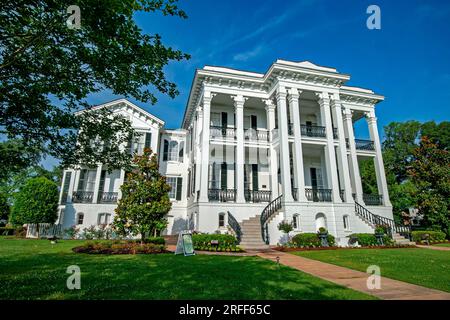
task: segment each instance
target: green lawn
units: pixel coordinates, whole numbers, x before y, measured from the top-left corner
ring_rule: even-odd
[[[381,275],[390,278],[445,291],[450,292],[450,252],[415,248],[406,248],[404,249],[363,249],[341,250],[311,251],[294,252],[294,254],[308,258],[314,259],[357,270],[366,272],[368,265],[378,265],[381,270]]]
[[[149,255],[98,255],[76,254],[70,250],[82,241],[61,241],[55,245],[46,240],[0,239],[0,299],[373,299],[373,297],[322,280],[290,268],[282,266],[278,267],[275,263],[256,257],[242,257],[199,255],[187,257],[171,254]],[[71,265],[78,265],[81,270],[81,290],[70,290],[66,288],[66,268]]]
[[[443,243],[439,244],[435,244],[434,246],[449,247],[450,247],[450,243]]]

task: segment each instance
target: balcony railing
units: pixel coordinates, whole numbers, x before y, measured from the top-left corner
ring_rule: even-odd
[[[379,206],[383,204],[383,200],[382,195],[368,194],[363,194],[363,200],[366,205],[373,206]]]
[[[213,138],[231,139],[235,139],[236,137],[236,128],[231,127],[211,126],[210,129],[210,137]]]
[[[322,189],[310,188],[306,188],[305,191],[306,198],[310,201],[319,202],[331,202],[332,200],[332,189]]]
[[[301,125],[301,135],[303,136],[312,137],[316,137],[325,138],[326,136],[326,128],[321,126],[303,125]]]
[[[256,129],[250,128],[244,130],[244,138],[247,140],[251,141],[268,142],[269,140],[269,131],[264,129]]]
[[[118,192],[99,192],[98,198],[98,202],[101,203],[116,203],[118,198]]]
[[[355,139],[355,145],[357,150],[367,150],[371,151],[375,150],[374,143],[373,141],[369,140]]]
[[[236,201],[236,189],[208,189],[208,199],[211,201],[228,202],[232,202]]]
[[[74,193],[73,191],[72,202],[77,203],[92,203],[93,197],[94,192],[90,191],[75,191]]]
[[[244,196],[246,201],[249,202],[259,203],[260,202],[270,202],[271,198],[271,191],[261,190],[244,190]]]

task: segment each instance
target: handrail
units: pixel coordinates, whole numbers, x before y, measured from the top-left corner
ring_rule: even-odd
[[[236,234],[236,238],[238,242],[239,244],[241,240],[241,228],[239,224],[233,215],[228,211],[227,210],[228,216],[228,224],[234,232]]]
[[[374,214],[364,207],[355,201],[355,212],[357,216],[358,216],[368,223],[375,227],[379,225],[388,227],[388,235],[392,238],[394,233],[399,233],[397,234],[405,235],[409,238],[411,238],[411,226],[407,226],[398,224],[392,219],[378,215]]]
[[[272,216],[280,210],[282,206],[282,202],[281,202],[283,195],[280,195],[268,204],[263,210],[260,217],[261,231],[263,241],[267,244],[269,244],[269,240],[268,229],[267,223]]]

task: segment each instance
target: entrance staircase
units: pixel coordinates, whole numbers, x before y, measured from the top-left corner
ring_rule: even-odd
[[[261,234],[261,230],[260,215],[256,215],[255,217],[251,217],[250,219],[244,220],[241,223],[241,239],[240,246],[248,250],[257,249],[268,249],[269,247],[262,239]]]
[[[381,216],[374,214],[362,205],[355,201],[355,210],[356,216],[363,220],[367,224],[374,229],[379,225],[387,227],[388,234],[393,240],[395,244],[402,245],[415,245],[415,242],[411,242],[411,230],[410,226],[401,225],[397,223],[392,219]]]

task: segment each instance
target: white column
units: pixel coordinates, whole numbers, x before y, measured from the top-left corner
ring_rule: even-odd
[[[339,175],[341,179],[341,186],[344,190],[344,196],[345,202],[349,203],[353,203],[351,182],[347,157],[347,150],[345,138],[344,124],[343,121],[341,104],[337,97],[337,99],[333,100],[332,107],[332,112],[336,125],[338,135],[338,139],[339,143],[337,150],[337,155],[339,171]]]
[[[118,199],[121,199],[122,197],[122,193],[121,188],[124,183],[125,179],[125,170],[121,169],[120,171],[120,175],[118,181],[119,188],[118,191]]]
[[[327,144],[325,148],[325,159],[327,172],[328,188],[332,188],[332,196],[333,202],[341,202],[339,186],[337,172],[336,159],[334,146],[333,131],[331,114],[330,109],[330,101],[329,96],[327,92],[323,92],[319,94],[319,101],[322,124],[325,127],[326,133]]]
[[[101,164],[97,166],[97,168],[96,175],[94,187],[93,198],[92,203],[97,203],[98,201],[99,191],[101,174],[102,170],[102,164]]]
[[[266,107],[267,122],[269,133],[270,141],[269,148],[270,178],[271,184],[272,200],[279,196],[278,189],[278,167],[277,154],[275,149],[273,145],[273,138],[272,134],[275,127],[275,105],[271,99],[266,99],[268,100],[264,100]]]
[[[203,112],[200,106],[198,106],[196,110],[197,112],[196,128],[194,144],[195,146],[195,156],[194,160],[195,172],[194,185],[195,197],[196,201],[199,201],[199,198],[197,198],[197,191],[200,190],[201,166],[200,168],[201,158],[201,143],[202,145],[201,136],[203,124]]]
[[[284,200],[288,202],[292,202],[293,200],[291,186],[291,181],[290,164],[289,153],[288,130],[287,108],[286,103],[286,89],[283,87],[278,87],[276,94],[279,129],[280,160],[280,161],[282,192],[284,196]]]
[[[382,156],[381,145],[377,125],[377,118],[375,117],[375,113],[373,110],[366,114],[366,119],[368,124],[370,137],[374,144],[376,155],[374,160],[375,164],[375,168],[377,181],[378,190],[381,194],[383,198],[383,202],[385,206],[391,206],[385,172],[383,160]]]
[[[352,118],[352,111],[348,108],[344,108],[344,123],[348,137],[348,140],[350,152],[349,163],[352,181],[355,189],[353,191],[355,192],[356,196],[355,200],[360,204],[364,204],[363,199],[363,195],[362,186],[357,157],[356,150],[354,134]]]
[[[209,150],[210,128],[210,108],[212,97],[212,93],[206,90],[203,95],[203,119],[201,143],[201,156],[200,167],[201,171],[200,180],[200,202],[208,202],[208,196],[209,164]]]
[[[302,144],[301,135],[301,127],[299,107],[299,96],[300,92],[296,89],[293,88],[289,90],[289,95],[288,97],[291,114],[291,119],[293,122],[294,144],[293,148],[294,152],[294,179],[296,183],[298,190],[297,195],[298,199],[297,200],[301,202],[306,202],[307,200],[305,193],[304,167],[303,160]]]
[[[237,191],[236,198],[236,203],[245,203],[244,188],[244,165],[245,161],[244,146],[244,117],[243,113],[245,100],[242,95],[236,95],[238,96],[233,96],[235,109],[236,119],[236,162],[235,166],[236,172],[235,171],[236,179],[236,185],[235,187]]]

